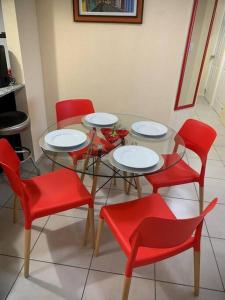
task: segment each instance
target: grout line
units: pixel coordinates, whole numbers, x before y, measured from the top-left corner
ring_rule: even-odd
[[[194,285],[183,284],[179,283],[172,282],[161,280],[156,280],[156,284],[158,282],[162,283],[166,283],[176,285],[188,287],[194,288]],[[214,291],[222,293],[224,293],[224,292],[223,290],[219,290],[210,288],[202,287],[200,286],[199,288],[203,290]]]
[[[210,237],[209,238],[209,239],[212,249],[214,256],[218,271],[220,278],[223,288],[224,292],[225,290],[225,288],[222,277],[219,266],[216,256],[215,250],[214,249],[213,244]]]
[[[156,263],[154,263],[154,296],[155,300],[156,300]]]
[[[90,271],[91,271],[91,267],[94,255],[94,249],[92,252],[92,255],[89,266],[86,278],[84,285],[82,294],[81,299],[82,300],[84,296],[85,291],[88,279]],[[111,183],[109,187],[108,193],[106,199],[105,204],[106,206],[107,202],[111,188],[112,182],[111,180]]]
[[[93,249],[91,260],[90,259],[90,264],[88,270],[86,278],[84,285],[82,294],[81,299],[82,300],[84,295],[85,289],[87,284],[88,278],[91,268],[92,261],[94,256],[94,251]]]
[[[50,217],[49,216],[42,228],[41,231],[40,231],[38,236],[33,246],[30,250],[30,255],[35,246],[42,232],[48,221]],[[7,295],[6,300],[7,298],[8,297],[16,282],[23,269],[24,265],[25,264],[23,264],[17,276],[15,281],[13,283]],[[24,261],[24,258],[23,259]]]
[[[6,295],[5,300],[7,299],[13,288],[15,284],[21,273],[23,269],[23,266],[25,265],[22,265],[14,281],[11,286],[11,287]]]

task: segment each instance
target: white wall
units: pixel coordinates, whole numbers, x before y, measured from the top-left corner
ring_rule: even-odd
[[[46,106],[48,123],[52,123],[55,119],[55,111],[54,104],[58,99],[83,97],[93,99],[97,111],[127,112],[138,114],[164,122],[168,122],[172,114],[175,100],[188,27],[191,13],[192,0],[146,0],[144,4],[143,25],[125,24],[81,23],[73,22],[73,9],[71,0],[36,0],[40,39],[42,64],[44,77]]]
[[[19,109],[26,110],[27,108],[31,121],[31,135],[24,133],[24,141],[28,144],[33,145],[34,154],[36,159],[38,159],[42,152],[39,146],[39,138],[47,126],[45,110],[45,106],[43,82],[42,71],[37,23],[35,0],[2,0],[4,18],[8,44],[12,59],[12,70],[18,82],[22,82],[25,83],[25,92],[18,94],[17,105]]]
[[[8,54],[8,50],[6,40],[5,38],[0,38],[0,45],[3,45],[5,48],[6,57],[8,69],[10,69],[10,63]],[[4,23],[2,12],[1,1],[0,2],[0,33],[3,32],[5,32]]]

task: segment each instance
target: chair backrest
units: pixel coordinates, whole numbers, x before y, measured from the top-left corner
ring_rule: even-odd
[[[192,119],[189,119],[184,122],[178,133],[179,137],[180,135],[184,141],[186,148],[187,148],[195,152],[201,159],[202,163],[206,161],[208,153],[217,135],[216,131],[210,126],[200,121]]]
[[[130,237],[130,241],[131,245],[135,248],[141,247],[160,248],[167,248],[174,247],[181,244],[191,237],[191,236],[198,226],[202,226],[202,223],[205,216],[213,209],[217,202],[217,199],[214,199],[200,215],[196,217],[187,219],[166,219],[155,217],[149,217],[143,220],[136,229]],[[200,240],[200,231],[197,236]],[[132,249],[135,251],[137,249]]]
[[[22,202],[22,205],[25,210],[27,206],[25,202],[25,192],[23,184],[20,177],[19,167],[20,165],[20,161],[16,153],[9,143],[6,139],[2,138],[1,140],[0,138],[0,165],[3,169],[4,172],[7,177],[12,189],[13,189],[14,193],[18,195],[18,196]]]
[[[95,112],[92,101],[88,99],[71,99],[67,100],[62,100],[57,102],[56,105],[56,112],[57,122],[59,122],[65,120],[65,119],[74,117],[84,115]]]

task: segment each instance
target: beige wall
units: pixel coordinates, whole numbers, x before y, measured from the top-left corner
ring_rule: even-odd
[[[44,78],[47,118],[50,125],[55,119],[54,103],[59,99],[84,97],[93,99],[97,111],[128,112],[145,116],[165,122],[169,121],[173,110],[188,27],[192,5],[192,0],[146,0],[144,6],[143,25],[125,24],[81,23],[73,22],[73,9],[71,0],[36,0],[40,39],[41,51]]]

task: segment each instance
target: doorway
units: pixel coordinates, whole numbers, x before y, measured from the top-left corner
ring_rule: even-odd
[[[206,59],[202,78],[199,89],[198,96],[203,96],[207,102],[217,113],[221,117],[225,107],[225,1],[221,0],[220,6],[222,7],[218,8],[215,25],[213,29],[212,36]]]

